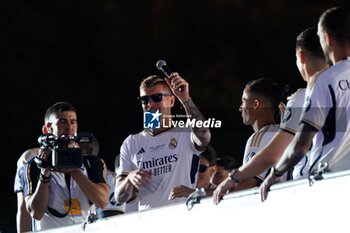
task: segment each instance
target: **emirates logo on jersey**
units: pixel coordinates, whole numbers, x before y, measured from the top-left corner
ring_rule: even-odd
[[[178,143],[176,139],[177,138],[171,138],[169,144],[169,149],[175,149],[176,148]]]

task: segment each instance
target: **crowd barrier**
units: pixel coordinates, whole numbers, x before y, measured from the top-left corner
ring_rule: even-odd
[[[350,171],[325,174],[323,180],[317,181],[311,186],[307,179],[286,182],[272,186],[268,198],[264,203],[260,201],[260,192],[258,188],[227,194],[219,205],[213,205],[211,197],[203,198],[199,204],[195,204],[190,211],[184,203],[138,212],[124,214],[99,220],[93,223],[85,225],[81,224],[49,230],[41,232],[62,232],[67,233],[86,232],[91,233],[95,232],[112,233],[125,232],[144,232],[148,233],[169,232],[183,233],[192,232],[263,232],[276,233],[285,232],[289,233],[304,232],[350,232],[350,220],[347,214],[350,210]]]

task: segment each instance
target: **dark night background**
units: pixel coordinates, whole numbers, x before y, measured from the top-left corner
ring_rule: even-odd
[[[16,195],[12,192],[17,158],[28,148],[36,147],[46,109],[55,102],[64,100],[72,103],[78,109],[79,131],[93,132],[100,141],[101,149],[100,155],[105,161],[109,169],[113,169],[114,158],[125,138],[131,133],[137,133],[142,128],[142,110],[136,99],[140,80],[151,74],[161,74],[154,65],[158,59],[164,59],[172,70],[177,71],[190,83],[190,94],[207,118],[222,120],[223,124],[221,129],[212,130],[212,143],[220,156],[227,155],[241,160],[246,140],[252,132],[251,127],[243,125],[238,110],[244,85],[247,81],[262,77],[269,77],[280,83],[288,94],[305,85],[295,66],[295,37],[308,26],[316,25],[320,14],[327,8],[338,5],[350,4],[345,1],[305,0],[269,1],[215,0],[190,1],[186,0],[127,1],[109,0],[89,1],[81,0],[38,1],[13,0],[0,2],[0,50],[1,104],[3,127],[1,131],[1,144],[3,149],[1,174],[2,200],[0,223],[0,232],[15,232]],[[182,111],[177,105],[175,114]]]

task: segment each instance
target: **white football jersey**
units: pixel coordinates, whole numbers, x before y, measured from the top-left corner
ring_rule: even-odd
[[[243,160],[243,164],[245,164],[259,151],[267,145],[277,131],[279,127],[279,126],[274,124],[270,124],[263,127],[257,132],[253,133],[248,139],[246,143],[246,145]],[[267,171],[269,170],[266,170],[266,171],[257,176],[256,177],[261,180],[261,181],[265,179]]]
[[[313,88],[307,94],[305,102],[305,108],[302,119],[302,122],[309,124],[319,131],[314,137],[312,150],[310,154],[310,159],[311,169],[317,169],[319,162],[327,162],[330,170],[335,171],[345,170],[350,168],[350,93],[350,60],[347,58],[340,61],[323,72],[318,77]]]
[[[117,177],[122,174],[126,175],[131,171],[135,170],[140,168],[152,172],[152,177],[150,183],[138,192],[139,202],[139,210],[163,206],[169,204],[184,202],[187,198],[177,198],[173,200],[168,200],[169,195],[173,187],[180,185],[184,185],[191,188],[195,188],[198,168],[200,151],[197,150],[192,139],[192,133],[191,129],[173,128],[154,136],[152,136],[145,130],[135,135],[129,135],[124,141],[121,147],[120,156],[120,165],[117,171]]]
[[[41,230],[43,230],[85,222],[91,203],[76,181],[70,177],[69,182],[69,189],[68,187],[64,173],[56,172],[51,172],[51,178],[49,182],[49,193],[48,206],[41,220],[36,221],[36,223]],[[83,156],[83,160],[90,158],[87,163],[90,167],[87,167],[83,164],[80,169],[82,173],[95,183],[105,183],[106,168],[104,162],[96,156]],[[39,181],[40,170],[33,160],[24,167],[24,196],[32,195],[35,191]],[[70,209],[69,214],[63,217],[56,216],[52,211],[56,211],[60,214],[65,214]]]
[[[14,184],[14,192],[23,192],[24,184],[24,168],[27,162],[29,161],[37,155],[39,148],[32,148],[34,149],[29,149],[23,153],[20,157],[17,162],[17,167]]]
[[[302,113],[302,109],[304,104],[306,88],[301,88],[289,97],[288,96],[288,101],[286,106],[286,110],[282,121],[280,125],[280,129],[291,134],[295,135],[298,129],[300,124],[300,120]],[[303,159],[294,166],[292,175],[293,179],[297,179],[307,177],[308,173],[307,171],[308,167],[308,154],[303,157]]]
[[[14,184],[14,191],[15,193],[24,191],[25,180],[24,179],[24,173],[25,165],[32,159],[37,155],[39,148],[31,148],[33,149],[29,149],[23,153],[20,157],[17,162],[17,166]],[[37,231],[41,230],[37,223],[36,224],[37,221],[36,220],[32,218],[32,229],[33,231]]]
[[[280,125],[280,129],[281,129],[295,135],[300,124],[300,119],[302,111],[303,105],[304,105],[305,93],[306,89],[304,88],[300,88],[302,89],[299,89],[287,99],[288,101],[286,105],[286,109],[284,114],[283,119]]]

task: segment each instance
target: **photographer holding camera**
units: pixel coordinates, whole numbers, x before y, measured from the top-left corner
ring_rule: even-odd
[[[66,102],[58,102],[47,109],[45,116],[45,124],[43,127],[43,136],[39,137],[39,142],[41,146],[37,156],[25,166],[25,177],[24,192],[27,209],[32,218],[36,219],[40,229],[43,230],[84,222],[88,214],[90,206],[94,204],[102,208],[106,206],[108,202],[108,198],[109,188],[105,181],[106,167],[102,159],[96,156],[82,156],[76,137],[78,127],[76,110],[72,105]]]

